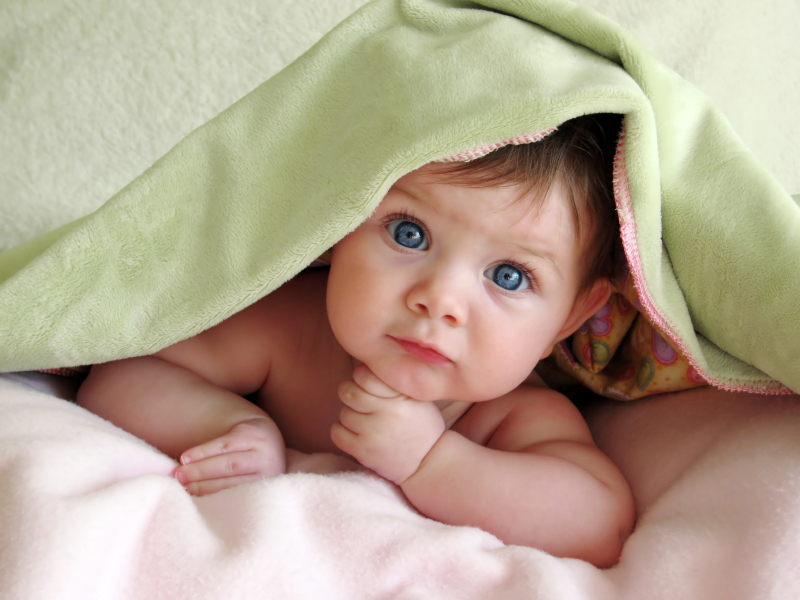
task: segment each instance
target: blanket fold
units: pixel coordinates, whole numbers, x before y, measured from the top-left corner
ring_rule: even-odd
[[[625,114],[625,127],[617,155],[615,186],[624,249],[644,315],[683,353],[702,378],[723,388],[777,393],[800,390],[800,241],[800,209],[743,145],[717,109],[695,88],[655,61],[642,45],[614,23],[592,11],[561,0],[374,0],[355,13],[295,62],[190,135],[93,214],[46,237],[0,255],[0,368],[7,371],[86,364],[149,353],[204,330],[278,287],[365,219],[397,178],[427,162],[498,141],[541,131],[581,114],[607,112]]]

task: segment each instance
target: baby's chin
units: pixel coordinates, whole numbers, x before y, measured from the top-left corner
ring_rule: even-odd
[[[443,400],[454,401],[480,402],[494,399],[504,395],[517,387],[523,382],[529,371],[517,374],[505,373],[499,378],[496,371],[475,372],[481,369],[473,369],[468,373],[458,366],[444,367],[426,365],[416,358],[401,354],[389,354],[377,353],[360,357],[351,352],[355,364],[364,364],[384,383],[398,393],[420,401],[431,402]]]
[[[357,362],[365,364],[381,381],[400,394],[404,395],[419,401],[431,402],[441,400],[457,400],[452,395],[459,395],[453,387],[443,382],[441,377],[420,369],[398,368],[390,364],[385,364],[381,361],[360,360],[354,357]]]
[[[488,391],[446,375],[433,370],[427,370],[424,366],[416,365],[412,368],[399,368],[376,361],[374,365],[370,365],[368,361],[358,361],[366,364],[381,381],[399,393],[419,401],[432,402],[443,400],[454,401],[480,402],[498,397],[511,389],[505,389],[493,395],[493,391]]]

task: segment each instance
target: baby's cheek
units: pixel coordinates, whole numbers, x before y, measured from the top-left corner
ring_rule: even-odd
[[[503,351],[488,353],[482,358],[481,369],[473,369],[473,385],[476,389],[480,390],[484,400],[497,398],[517,388],[530,374],[537,362],[534,353],[528,352],[526,347],[522,344],[515,349],[507,348]]]
[[[333,333],[336,340],[346,353],[364,362],[362,336],[359,335],[361,325],[355,315],[347,311],[337,312],[329,311],[329,322]]]
[[[358,331],[358,312],[357,299],[351,292],[351,287],[348,283],[346,274],[340,269],[332,268],[329,276],[326,299],[327,312],[328,320],[334,335],[339,343],[347,350],[347,346],[352,344],[351,340]]]

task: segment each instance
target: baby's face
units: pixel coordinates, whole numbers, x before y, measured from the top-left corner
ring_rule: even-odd
[[[566,198],[560,185],[554,185],[541,207],[532,208],[516,187],[470,188],[449,183],[437,172],[442,166],[428,165],[401,178],[389,192],[372,217],[334,247],[327,294],[328,316],[337,340],[349,354],[367,365],[377,376],[394,389],[419,400],[462,400],[479,401],[497,398],[518,386],[565,332],[580,283],[580,250]]]

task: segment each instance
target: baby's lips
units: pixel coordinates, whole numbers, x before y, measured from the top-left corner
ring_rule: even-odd
[[[443,366],[454,363],[451,359],[440,352],[436,348],[423,345],[414,341],[401,338],[393,338],[405,351],[425,362],[430,364]]]

